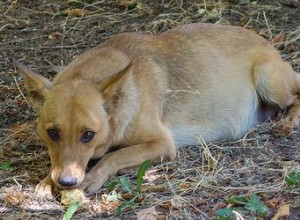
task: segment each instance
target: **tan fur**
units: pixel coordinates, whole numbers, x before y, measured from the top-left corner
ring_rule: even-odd
[[[34,73],[15,60],[15,64],[23,74],[25,78],[31,104],[39,112],[38,133],[48,149],[51,160],[51,173],[36,188],[37,193],[47,198],[51,197],[51,186],[56,185],[62,188],[82,188],[91,193],[96,192],[111,176],[124,169],[137,166],[147,159],[157,162],[163,159],[169,160],[176,156],[175,145],[179,147],[197,143],[194,135],[199,135],[207,142],[223,139],[238,139],[258,123],[278,110],[289,108],[288,116],[295,126],[299,126],[300,104],[299,94],[300,84],[300,77],[296,74],[288,63],[283,62],[278,53],[267,41],[254,33],[239,27],[204,24],[192,24],[178,27],[164,33],[150,36],[133,33],[127,33],[116,35],[100,45],[80,55],[50,82],[42,76]],[[85,144],[81,139],[85,131],[92,131],[96,133],[93,139]],[[102,159],[85,175],[88,161],[94,158]],[[59,140],[52,140],[47,133],[47,129],[55,129],[59,134]],[[75,183],[66,186],[59,183],[59,177],[64,180],[76,179]]]

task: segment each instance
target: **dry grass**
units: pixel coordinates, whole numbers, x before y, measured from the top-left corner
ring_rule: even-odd
[[[295,69],[300,73],[300,27],[299,8],[268,1],[251,1],[251,4],[241,5],[228,1],[205,0],[201,1],[163,0],[158,2],[134,0],[98,1],[4,1],[0,2],[0,56],[4,58],[0,62],[0,164],[9,161],[13,169],[8,171],[0,170],[0,212],[7,218],[15,219],[20,216],[24,219],[41,218],[57,219],[61,217],[63,211],[57,201],[45,203],[37,203],[32,194],[35,184],[48,174],[49,168],[49,158],[35,132],[35,116],[30,109],[23,93],[24,83],[6,57],[13,55],[19,58],[44,75],[50,78],[80,52],[97,44],[114,34],[126,31],[136,31],[146,33],[154,33],[161,32],[181,24],[196,22],[207,22],[237,25],[256,30],[260,34],[270,40],[280,51],[284,59],[292,64]],[[172,219],[206,219],[212,217],[216,209],[228,206],[226,199],[234,195],[249,195],[256,192],[264,202],[276,198],[297,208],[296,198],[300,196],[298,189],[290,189],[285,185],[284,178],[288,173],[300,170],[299,161],[299,131],[293,129],[279,119],[270,121],[251,131],[241,140],[234,142],[220,142],[212,144],[205,143],[198,136],[199,145],[180,149],[175,161],[158,165],[154,167],[159,178],[154,181],[155,187],[144,186],[144,199],[122,215],[120,219],[135,219],[139,210],[154,206],[160,215]],[[77,212],[75,219],[92,219],[99,214],[95,209],[103,193],[108,193],[106,185],[98,194],[92,197],[89,205],[84,206]],[[134,172],[127,175],[133,182],[135,178]],[[242,213],[245,219],[250,219],[249,212]],[[105,217],[115,219],[114,215]]]

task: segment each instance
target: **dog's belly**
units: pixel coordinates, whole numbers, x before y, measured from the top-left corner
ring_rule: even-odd
[[[193,124],[174,124],[168,125],[168,128],[172,134],[175,141],[176,147],[178,148],[190,145],[205,144],[220,140],[235,140],[243,137],[247,132],[258,124],[260,120],[257,116],[257,112],[254,105],[248,111],[243,108],[244,112],[236,115],[228,114],[221,118],[217,117],[214,119],[195,120]]]
[[[189,145],[208,143],[220,140],[235,140],[241,138],[252,128],[261,122],[261,116],[258,99],[255,89],[251,84],[247,85],[244,84],[235,88],[225,89],[219,92],[214,89],[211,91],[208,89],[204,91],[200,90],[199,94],[193,93],[178,93],[172,97],[173,101],[167,104],[166,114],[167,116],[166,125],[172,134],[177,148]]]

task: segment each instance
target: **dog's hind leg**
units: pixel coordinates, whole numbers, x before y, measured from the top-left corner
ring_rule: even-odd
[[[290,64],[284,62],[276,55],[272,54],[270,57],[266,56],[260,60],[256,62],[254,69],[254,81],[257,93],[259,97],[262,102],[273,107],[279,107],[281,110],[288,109],[287,117],[290,119],[294,126],[299,126],[300,124],[300,75],[293,70]]]

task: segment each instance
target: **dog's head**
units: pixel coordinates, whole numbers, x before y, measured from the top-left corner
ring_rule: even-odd
[[[74,79],[53,83],[47,79],[31,70],[17,61],[13,62],[25,78],[28,95],[28,99],[32,107],[37,111],[39,116],[37,130],[40,137],[48,149],[51,160],[51,177],[54,183],[62,188],[74,188],[78,187],[84,178],[88,162],[90,159],[103,156],[107,151],[109,147],[109,138],[111,130],[109,121],[120,92],[128,79],[131,71],[131,64],[119,72],[99,82],[94,82],[90,80],[78,79]]]

